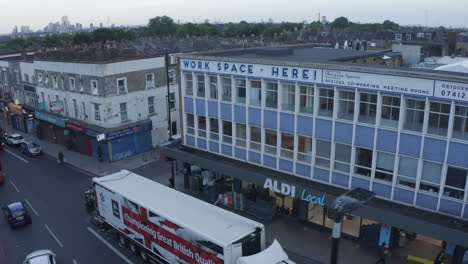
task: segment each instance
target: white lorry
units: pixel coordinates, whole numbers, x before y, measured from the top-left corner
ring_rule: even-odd
[[[269,248],[265,250],[265,231],[263,225],[251,220],[185,194],[126,170],[113,174],[93,179],[95,207],[95,217],[110,226],[118,232],[120,241],[124,245],[128,245],[132,252],[141,256],[144,261],[155,263],[188,264],[266,264],[293,263],[284,252],[276,240]]]

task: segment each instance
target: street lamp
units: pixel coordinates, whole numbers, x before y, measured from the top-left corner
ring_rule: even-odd
[[[339,240],[341,236],[341,232],[342,226],[343,216],[347,216],[367,202],[375,196],[375,193],[361,188],[356,188],[343,194],[336,198],[328,209],[327,213],[327,217],[334,221],[332,232],[332,246],[331,251],[330,264],[337,264],[339,245]]]
[[[167,140],[171,141],[173,140],[172,133],[171,111],[170,102],[170,92],[169,73],[169,64],[170,66],[169,58],[169,54],[167,49],[165,49],[165,64],[166,74],[167,92],[167,96],[166,94],[167,102],[167,111],[168,127],[169,139]]]

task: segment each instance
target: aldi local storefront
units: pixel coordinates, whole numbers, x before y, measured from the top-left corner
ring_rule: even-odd
[[[66,128],[66,120],[57,116],[56,116],[38,111],[35,112],[36,124],[36,132],[39,139],[48,141],[65,146],[67,146],[68,140],[68,132],[69,132]]]

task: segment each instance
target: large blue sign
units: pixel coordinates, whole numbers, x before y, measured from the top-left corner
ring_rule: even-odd
[[[61,119],[61,118],[50,115],[36,111],[35,114],[35,118],[41,120],[42,120],[55,125],[58,126],[63,127],[65,128],[66,126],[65,119]]]

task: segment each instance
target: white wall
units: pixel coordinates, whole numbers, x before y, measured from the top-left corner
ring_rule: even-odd
[[[29,79],[29,82],[32,83],[33,77],[35,73],[34,66],[35,65],[31,62],[20,62],[21,80],[24,82],[26,82],[24,75],[27,74]]]

